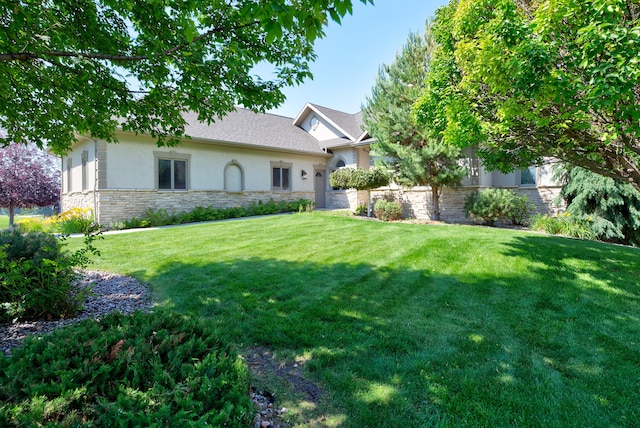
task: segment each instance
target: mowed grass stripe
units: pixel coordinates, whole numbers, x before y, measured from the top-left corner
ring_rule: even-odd
[[[214,320],[215,334],[243,348],[266,346],[282,358],[304,358],[308,375],[324,386],[326,400],[312,410],[299,397],[279,391],[301,426],[323,414],[324,425],[360,426],[633,426],[640,418],[637,404],[640,400],[640,253],[635,249],[545,236],[526,232],[462,226],[435,226],[383,223],[314,213],[262,218],[109,236],[98,244],[103,254],[94,267],[134,275],[150,283],[162,306]]]

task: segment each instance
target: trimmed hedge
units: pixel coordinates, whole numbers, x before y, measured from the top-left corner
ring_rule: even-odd
[[[40,338],[28,338],[24,346],[14,352],[12,357],[0,357],[0,427],[33,426],[207,426],[248,427],[254,416],[253,404],[248,396],[249,376],[247,367],[230,347],[216,339],[203,321],[165,312],[146,314],[138,312],[131,316],[114,313],[101,320],[87,320]]]

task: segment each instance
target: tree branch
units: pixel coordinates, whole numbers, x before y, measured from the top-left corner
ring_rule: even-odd
[[[120,62],[143,61],[151,59],[150,55],[125,55],[98,53],[83,53],[68,51],[51,50],[42,52],[10,52],[0,53],[0,61],[19,61],[26,62],[47,57],[85,58],[99,60],[105,60],[115,62]],[[234,31],[256,25],[260,23],[261,22],[257,20],[230,28],[214,28],[193,38],[192,44],[209,37],[217,33],[221,33],[227,31]],[[189,43],[177,45],[160,53],[160,56],[169,56],[188,47]]]

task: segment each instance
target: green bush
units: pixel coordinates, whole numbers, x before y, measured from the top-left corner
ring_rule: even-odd
[[[528,196],[525,195],[521,196],[514,195],[508,214],[508,218],[513,225],[529,226],[531,222],[532,215],[535,208],[535,205],[529,201]]]
[[[492,226],[499,220],[508,218],[511,213],[511,206],[516,195],[512,191],[505,189],[490,188],[470,194],[465,198],[464,205],[465,215],[470,218],[475,222],[477,222]]]
[[[397,202],[393,201],[387,201],[383,199],[379,199],[375,204],[374,211],[376,217],[384,221],[393,221],[400,220],[402,215],[402,209],[401,205]]]
[[[380,168],[363,169],[361,168],[342,168],[335,171],[330,174],[330,185],[335,188],[341,188],[345,189],[352,188],[360,190],[368,190],[388,185],[391,179],[391,175],[386,169]]]
[[[529,225],[532,213],[535,207],[529,200],[527,196],[518,196],[513,191],[506,189],[489,188],[481,191],[472,193],[465,198],[464,205],[465,215],[470,218],[475,222],[486,224],[492,226],[498,221],[508,221],[515,225]]]
[[[361,204],[356,207],[354,214],[358,216],[366,216],[367,214],[367,206]]]
[[[85,246],[70,254],[62,251],[63,243],[49,234],[32,232],[24,235],[17,231],[0,231],[0,323],[20,319],[33,319],[37,318],[56,319],[75,315],[88,294],[73,285],[78,276],[76,268],[86,268],[90,262],[89,255],[99,254],[92,244],[96,236],[91,230],[85,237]]]
[[[176,314],[161,313],[145,314],[138,312],[131,316],[114,313],[100,320],[89,320],[54,332],[44,340],[29,337],[22,348],[15,350],[11,358],[0,356],[0,426],[8,427],[33,426],[175,426],[247,427],[254,417],[253,405],[247,393],[249,388],[249,374],[246,366],[231,348],[214,337],[206,323]]]

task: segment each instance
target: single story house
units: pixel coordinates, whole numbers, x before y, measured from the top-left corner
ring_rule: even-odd
[[[69,153],[62,158],[62,179],[61,207],[63,211],[74,207],[91,208],[98,223],[106,226],[143,214],[147,208],[187,212],[197,206],[214,206],[218,207],[247,206],[253,202],[308,199],[314,201],[317,208],[352,209],[366,202],[366,192],[330,188],[328,174],[341,167],[371,167],[375,157],[371,155],[370,145],[374,142],[363,128],[362,113],[351,114],[308,103],[295,118],[253,112],[242,108],[209,125],[199,122],[193,113],[185,113],[187,138],[177,147],[158,147],[152,137],[123,132],[118,133],[119,144],[109,144],[98,139],[79,137]],[[441,198],[441,218],[446,221],[464,221],[462,202],[466,194],[484,187],[506,187],[528,195],[541,212],[553,211],[552,201],[561,188],[551,181],[548,167],[537,167],[509,174],[484,171],[471,151],[468,160],[471,173],[460,188],[445,190]],[[389,187],[373,191],[373,197],[393,197],[402,202],[407,216],[429,218],[429,187],[408,189]]]

